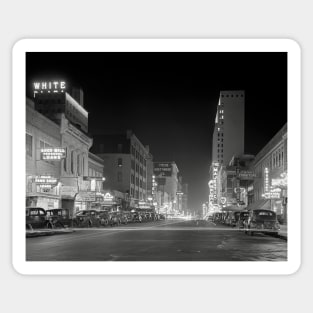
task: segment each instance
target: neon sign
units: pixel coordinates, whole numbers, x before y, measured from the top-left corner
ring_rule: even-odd
[[[44,81],[40,82],[34,82],[33,85],[34,92],[34,96],[38,93],[55,93],[64,92],[65,88],[66,90],[66,85],[65,81]]]
[[[49,175],[40,175],[35,177],[35,182],[40,188],[44,188],[48,189],[53,187],[53,186],[57,185],[58,181],[57,178],[55,178]]]
[[[268,193],[269,191],[269,172],[268,168],[265,168],[264,171],[264,189],[265,193]]]
[[[42,148],[40,149],[41,159],[44,160],[60,160],[64,158],[66,158],[66,148]]]

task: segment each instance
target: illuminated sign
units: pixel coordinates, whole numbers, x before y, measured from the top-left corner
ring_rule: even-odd
[[[108,191],[104,196],[104,200],[107,201],[107,200],[111,200],[115,197],[113,196],[112,196]]]
[[[277,199],[281,198],[281,196],[280,192],[269,192],[265,194],[264,193],[264,197],[267,199]]]
[[[66,88],[66,84],[65,81],[43,81],[39,82],[34,82],[33,84],[34,96],[38,93],[55,93],[64,92]]]
[[[49,175],[40,175],[35,177],[35,182],[40,188],[44,188],[48,189],[54,187],[58,182],[57,178],[55,178]]]
[[[82,191],[80,191],[76,198],[76,201],[81,202],[95,202],[96,200],[96,196],[94,192]]]
[[[154,174],[155,174],[159,176],[172,176],[172,163],[168,163],[154,162]]]
[[[264,189],[265,193],[268,193],[269,191],[269,172],[268,168],[265,168],[264,171]]]
[[[41,148],[40,150],[41,160],[60,160],[64,158],[66,158],[66,148]]]
[[[226,202],[226,197],[221,197],[220,201],[222,205],[223,203],[223,206]]]
[[[248,171],[242,171],[242,170],[238,173],[238,177],[242,179],[251,179],[257,176],[256,175],[254,172]]]
[[[185,193],[181,192],[176,192],[177,195],[183,195]]]
[[[285,178],[273,179],[272,180],[272,186],[281,186],[283,187],[287,186],[287,177],[283,177]]]

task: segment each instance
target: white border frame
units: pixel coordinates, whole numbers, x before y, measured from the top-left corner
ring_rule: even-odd
[[[301,167],[301,86],[301,49],[297,42],[290,39],[22,39],[13,46],[13,82],[12,137],[13,141],[12,148],[13,169],[12,190],[12,202],[13,206],[12,215],[12,260],[15,270],[21,274],[105,274],[109,275],[142,274],[198,275],[211,274],[217,275],[230,274],[293,274],[299,269],[301,262],[301,235],[300,226],[301,216],[300,212],[301,204],[301,181],[300,177]],[[224,262],[202,261],[194,261],[190,262],[178,261],[143,262],[139,261],[129,262],[59,262],[55,261],[43,262],[26,261],[25,228],[25,217],[22,213],[25,206],[25,188],[21,184],[21,176],[26,172],[25,162],[21,162],[21,147],[25,147],[26,115],[25,117],[26,89],[25,75],[26,71],[25,52],[119,52],[163,52],[167,51],[188,52],[288,52],[288,187],[289,191],[288,200],[288,260],[280,262],[234,261]]]

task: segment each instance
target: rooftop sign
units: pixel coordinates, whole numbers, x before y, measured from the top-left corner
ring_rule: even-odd
[[[66,88],[66,84],[65,81],[42,81],[38,82],[33,82],[34,98],[37,93],[57,93],[64,92]]]

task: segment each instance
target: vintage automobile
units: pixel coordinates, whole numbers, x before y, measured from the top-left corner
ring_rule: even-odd
[[[280,228],[279,223],[278,224],[276,213],[273,211],[265,209],[257,209],[249,211],[249,215],[248,218],[244,224],[244,227],[245,233],[252,236],[255,232],[268,233],[268,234],[277,235]]]
[[[244,224],[246,220],[247,220],[249,216],[249,212],[247,211],[241,211],[238,218],[237,223],[237,225],[236,225],[238,229],[242,229],[244,228]]]
[[[106,226],[109,225],[110,219],[110,215],[108,211],[100,211],[99,214],[100,225],[102,226]]]
[[[117,212],[111,212],[109,215],[109,225],[111,226],[115,226],[115,225],[117,226],[121,224],[120,214]]]
[[[92,210],[84,210],[78,211],[73,219],[73,227],[88,227],[99,226],[101,225],[100,216],[100,212],[96,210],[90,209]]]
[[[132,221],[135,222],[140,222],[141,224],[142,220],[142,216],[137,212],[133,212],[132,215]]]
[[[55,227],[72,227],[73,225],[73,219],[71,215],[70,214],[70,210],[68,209],[64,209],[61,208],[57,209],[52,209],[46,210],[47,218],[53,225]]]
[[[47,215],[45,210],[43,208],[37,207],[27,207],[26,210],[26,229],[41,228],[53,228],[53,224],[47,219]]]

